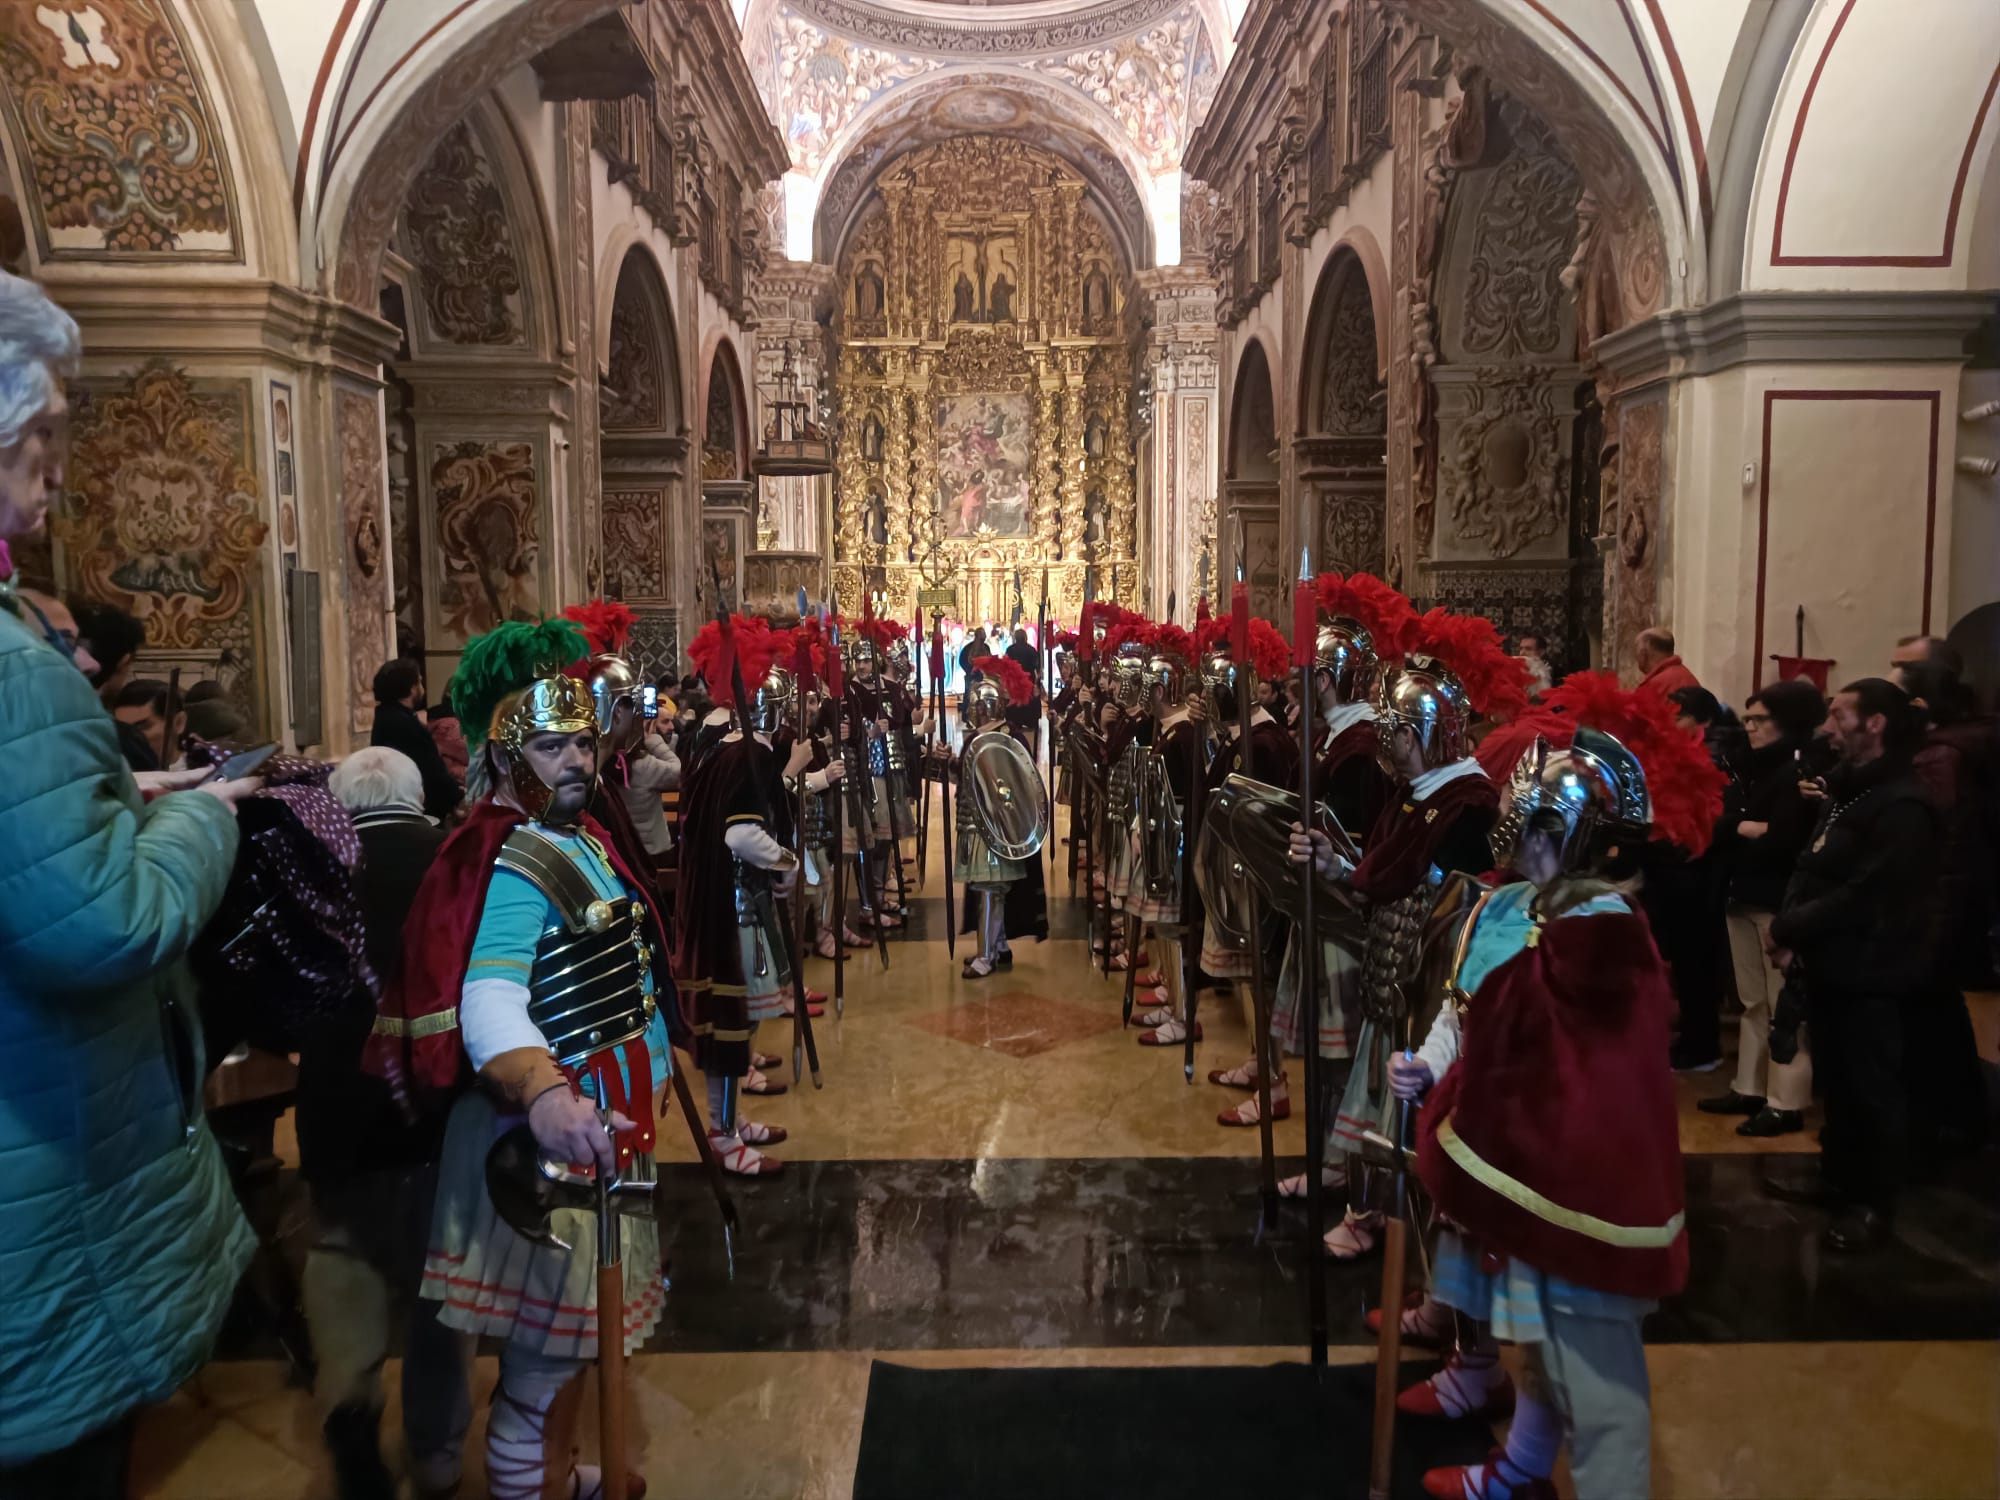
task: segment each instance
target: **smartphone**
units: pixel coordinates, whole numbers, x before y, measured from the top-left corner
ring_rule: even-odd
[[[642,716],[649,720],[657,718],[659,713],[659,691],[656,684],[648,684],[642,687],[640,698],[640,707]]]
[[[265,764],[278,750],[278,746],[273,743],[233,754],[219,766],[207,780],[213,782],[239,779],[253,774]]]

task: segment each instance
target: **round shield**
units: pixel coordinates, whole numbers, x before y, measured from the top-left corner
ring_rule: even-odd
[[[1159,899],[1173,899],[1179,891],[1184,835],[1182,812],[1161,758],[1150,753],[1142,763],[1138,797],[1142,855],[1147,895]]]
[[[987,733],[977,736],[967,750],[964,784],[981,831],[993,851],[1004,859],[1030,860],[1039,854],[1048,833],[1050,821],[1046,790],[1026,749],[1008,733]]]
[[[1230,849],[1264,901],[1296,926],[1304,918],[1299,866],[1290,862],[1289,841],[1291,825],[1300,821],[1298,793],[1239,775],[1230,775],[1212,797],[1203,836],[1211,832]],[[1315,887],[1315,925],[1324,937],[1359,942],[1363,926],[1357,899],[1347,887],[1319,880]],[[1359,853],[1326,804],[1317,804],[1313,827],[1330,839],[1336,854],[1351,864],[1358,862]]]

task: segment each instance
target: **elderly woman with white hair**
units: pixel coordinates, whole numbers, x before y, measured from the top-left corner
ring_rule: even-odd
[[[247,778],[146,799],[123,761],[114,723],[70,658],[70,645],[17,586],[8,544],[37,536],[62,488],[69,417],[63,382],[76,371],[81,349],[77,325],[33,283],[0,273],[0,1161],[0,1216],[9,1248],[0,1285],[0,1336],[8,1388],[0,1406],[0,1492],[121,1497],[136,1408],[166,1398],[204,1362],[255,1246],[204,1118],[202,1037],[185,952],[222,901],[238,845],[235,802],[261,784]],[[155,793],[190,786],[206,772],[153,778]]]
[[[363,1071],[360,1057],[375,1015],[371,996],[357,996],[353,1012],[331,1018],[301,1045],[297,1121],[301,1172],[310,1187],[319,1234],[308,1255],[302,1289],[317,1362],[315,1391],[342,1495],[393,1494],[394,1480],[380,1453],[381,1369],[391,1346],[391,1309],[400,1313],[405,1374],[400,1385],[404,1439],[418,1494],[446,1494],[458,1484],[470,1418],[470,1340],[437,1323],[438,1303],[416,1297],[435,1200],[442,1121],[407,1125],[382,1082]],[[373,746],[355,751],[335,767],[328,784],[359,832],[363,855],[356,881],[371,963],[384,986],[395,981],[404,965],[405,918],[445,834],[422,810],[425,784],[416,762],[396,748]]]

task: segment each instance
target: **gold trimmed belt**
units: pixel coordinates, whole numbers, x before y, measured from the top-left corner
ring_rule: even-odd
[[[371,1030],[378,1035],[419,1039],[455,1030],[458,1026],[458,1007],[454,1007],[412,1019],[377,1015]]]
[[[1479,1183],[1552,1225],[1620,1248],[1668,1248],[1679,1235],[1684,1225],[1684,1213],[1677,1213],[1661,1226],[1624,1226],[1562,1206],[1502,1172],[1479,1156],[1456,1132],[1450,1115],[1438,1127],[1437,1138],[1449,1157]]]

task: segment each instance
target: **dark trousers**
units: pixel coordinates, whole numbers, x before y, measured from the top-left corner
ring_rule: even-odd
[[[1808,1005],[1815,1075],[1825,1109],[1822,1168],[1828,1186],[1854,1204],[1890,1213],[1905,1173],[1908,1142],[1908,1104],[1903,1075],[1904,1018],[1898,998],[1887,993],[1842,991],[1816,978],[1811,981]]]
[[[1706,857],[1688,862],[1676,858],[1648,867],[1641,900],[1662,956],[1666,961],[1679,1012],[1679,1042],[1684,1051],[1703,1059],[1720,1056],[1720,1015],[1727,975],[1726,882],[1718,865]]]
[[[1965,998],[1957,984],[1947,979],[1923,987],[1913,994],[1903,1011],[1904,1067],[1914,1075],[1907,1092],[1912,1149],[1924,1156],[1942,1149],[1968,1149],[1981,1145],[1987,1133],[1987,1096],[1977,1043]]]
[[[129,1414],[108,1426],[89,1434],[63,1449],[40,1456],[19,1466],[0,1466],[0,1500],[123,1500],[127,1493],[127,1476],[136,1417]]]

